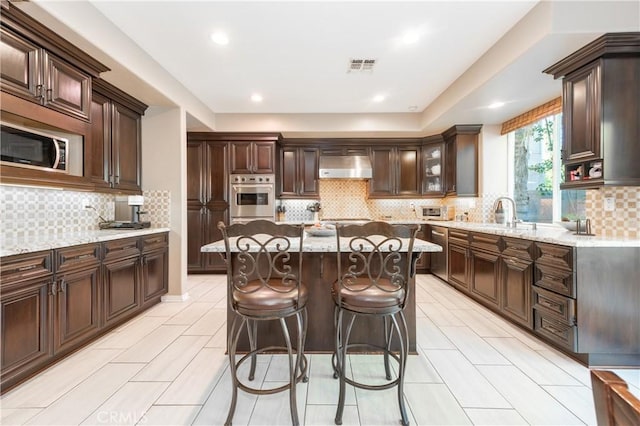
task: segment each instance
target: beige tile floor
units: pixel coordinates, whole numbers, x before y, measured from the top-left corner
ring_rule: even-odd
[[[149,425],[218,425],[224,422],[230,399],[230,381],[225,354],[225,276],[189,276],[187,287],[191,297],[187,302],[161,303],[0,398],[1,424],[56,425],[130,424]],[[525,424],[554,425],[596,424],[588,369],[502,319],[431,276],[419,275],[417,289],[417,336],[419,355],[410,357],[405,392],[411,423],[415,425],[455,425],[472,424],[505,425]],[[329,355],[310,355],[310,381],[298,387],[300,421],[308,425],[332,425],[337,399],[337,382],[333,379]],[[397,425],[399,420],[393,389],[382,393],[349,389],[342,423],[346,425]],[[288,397],[286,393],[257,397],[241,393],[234,421],[235,425],[289,425]],[[255,378],[263,386],[271,386],[286,378],[285,358],[278,356],[261,356]],[[355,376],[365,378],[381,368],[372,356],[351,356],[351,367]],[[615,370],[630,384],[633,391],[640,396],[640,370]]]

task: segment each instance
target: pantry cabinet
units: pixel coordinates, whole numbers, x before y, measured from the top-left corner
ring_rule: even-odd
[[[214,139],[213,134],[205,132],[187,133],[187,267],[189,273],[201,273],[226,272],[226,265],[221,257],[216,253],[202,253],[200,250],[203,245],[222,239],[222,235],[217,226],[219,222],[229,224],[229,194],[228,167],[228,143]]]
[[[91,152],[89,174],[92,181],[98,188],[113,190],[122,193],[141,194],[141,120],[147,106],[103,80],[96,79],[94,83],[94,91],[91,106],[92,113],[91,136]]]

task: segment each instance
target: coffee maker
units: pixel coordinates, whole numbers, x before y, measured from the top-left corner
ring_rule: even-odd
[[[115,221],[123,225],[120,227],[141,228],[146,228],[150,227],[150,221],[141,221],[141,215],[146,214],[141,208],[144,204],[144,197],[139,195],[132,196],[115,196]]]

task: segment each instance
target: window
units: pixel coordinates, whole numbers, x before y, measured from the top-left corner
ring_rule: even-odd
[[[511,194],[516,203],[517,217],[525,221],[549,223],[563,219],[573,220],[585,217],[585,190],[559,190],[559,184],[563,180],[561,174],[563,170],[561,163],[560,154],[562,131],[561,127],[562,119],[561,113],[544,117],[532,123],[516,129],[508,133],[509,155],[511,163],[511,183],[510,188]]]

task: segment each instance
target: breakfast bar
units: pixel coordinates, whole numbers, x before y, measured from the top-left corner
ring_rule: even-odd
[[[337,240],[335,236],[312,236],[306,233],[303,242],[302,280],[308,288],[309,298],[307,305],[308,311],[308,322],[307,339],[305,347],[305,352],[334,352],[334,331],[333,327],[334,303],[331,294],[331,285],[337,278],[337,263],[336,250]],[[409,287],[410,291],[405,313],[409,335],[409,352],[416,353],[416,318],[415,275],[411,277]],[[352,341],[367,339],[371,341],[371,336],[381,336],[382,322],[367,318],[353,326]],[[282,339],[280,327],[274,322],[265,323],[260,325],[258,334],[262,344],[272,344],[277,345]],[[415,261],[423,252],[441,252],[443,247],[426,241],[415,239],[414,250],[411,260]],[[206,245],[201,248],[201,252],[217,252],[224,256],[225,252],[224,241],[220,240]],[[244,339],[239,342],[238,349],[245,352],[248,348],[248,339],[243,335]],[[232,322],[234,313],[227,309],[227,328]]]

